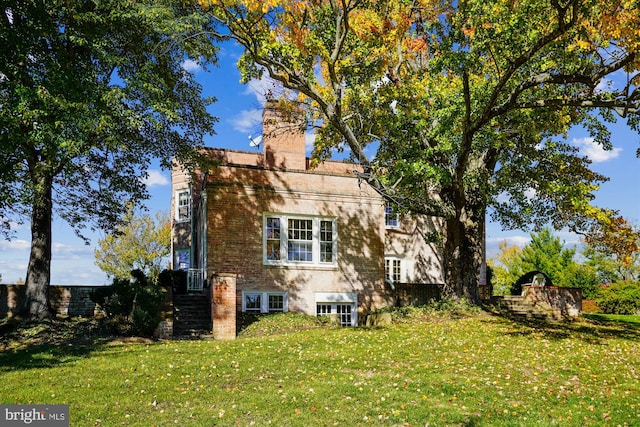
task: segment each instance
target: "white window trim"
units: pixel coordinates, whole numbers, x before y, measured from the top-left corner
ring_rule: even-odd
[[[176,222],[182,223],[183,222],[187,222],[191,220],[192,210],[192,195],[190,189],[186,188],[176,190],[175,195],[175,213],[174,217]],[[188,214],[186,218],[180,218],[180,195],[187,192],[188,196]]]
[[[294,214],[268,213],[263,213],[263,263],[266,265],[286,265],[321,267],[336,267],[338,253],[337,249],[338,243],[338,238],[337,219],[333,217],[314,216]],[[288,219],[313,220],[312,233],[312,261],[291,261],[287,259],[288,255]],[[280,260],[272,260],[267,258],[267,218],[280,218]],[[320,262],[320,225],[321,221],[330,221],[332,225],[332,262]]]
[[[387,261],[400,261],[400,280],[397,281],[397,283],[407,283],[407,278],[406,263],[405,259],[401,257],[394,254],[389,254],[384,256],[385,277],[385,281],[392,284],[396,283],[388,273],[386,266]]]
[[[315,307],[317,311],[318,304],[322,304],[331,305],[331,314],[337,314],[336,304],[351,304],[351,326],[358,326],[357,295],[355,292],[315,292]]]
[[[282,312],[288,312],[288,292],[272,291],[262,291],[242,290],[242,312],[259,312],[256,310],[251,310],[247,311],[246,306],[246,300],[245,295],[250,294],[261,294],[261,302],[260,313],[269,313],[269,303],[268,299],[270,295],[274,295],[283,296],[283,308]]]

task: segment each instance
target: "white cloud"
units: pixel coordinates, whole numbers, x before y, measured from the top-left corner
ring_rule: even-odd
[[[21,240],[14,240],[8,241],[4,240],[0,240],[0,251],[22,251],[30,249],[30,242],[25,240]]]
[[[553,232],[554,236],[558,237],[563,244],[565,248],[577,245],[581,245],[582,243],[580,235],[572,232],[563,230],[559,231],[554,230]]]
[[[246,88],[242,95],[250,95],[255,96],[256,100],[262,105],[266,102],[267,94],[277,98],[282,95],[283,89],[279,82],[276,81],[269,77],[265,71],[261,79],[253,79],[246,84]]]
[[[262,110],[254,109],[250,110],[245,110],[241,111],[239,115],[232,119],[230,121],[234,129],[240,132],[248,135],[255,132],[256,128],[261,128],[262,118]]]
[[[26,230],[30,229],[30,224],[27,222],[23,223],[19,223],[14,221],[10,221],[9,224],[10,229],[14,231],[21,230]]]
[[[95,265],[94,247],[85,245],[72,245],[56,242],[52,244],[51,284],[68,285],[102,285],[106,283],[106,274]],[[0,272],[2,283],[15,283],[21,280],[25,280],[28,265],[30,242],[23,240],[16,240],[12,241],[0,241]]]
[[[93,247],[86,245],[79,246],[63,244],[64,243],[55,243],[55,241],[52,245],[52,258],[57,260],[72,259],[85,259],[88,255],[93,261],[94,255],[94,251]]]
[[[315,133],[307,132],[305,134],[305,147],[308,152],[312,151],[314,147],[314,144],[316,137]]]
[[[144,184],[150,187],[157,186],[161,186],[168,185],[169,181],[167,177],[163,175],[161,171],[152,169],[148,171],[148,177],[142,180]]]
[[[611,79],[601,79],[599,83],[597,85],[594,90],[595,93],[610,92],[612,88],[613,82]]]
[[[506,237],[492,238],[487,238],[487,246],[498,246],[501,242],[506,241],[509,246],[516,246],[523,247],[530,243],[531,240],[530,236],[504,236]]]
[[[1,283],[6,284],[17,283],[17,282],[25,279],[27,268],[27,263],[6,262],[0,262],[0,267]]]
[[[617,158],[623,150],[620,148],[614,148],[611,150],[605,150],[590,137],[583,138],[574,138],[572,143],[579,148],[580,152],[590,159],[595,163],[602,163]]]
[[[525,190],[524,194],[525,196],[528,200],[532,200],[536,197],[537,193],[535,189],[531,188]]]
[[[195,61],[191,59],[188,59],[183,62],[182,66],[186,71],[194,73],[202,70],[202,67]]]
[[[81,265],[80,266],[77,261],[72,263],[52,263],[51,283],[54,284],[69,286],[96,285],[103,285],[109,282],[105,273],[100,270],[93,262],[87,262]]]
[[[511,203],[511,196],[509,192],[503,191],[496,197],[496,201],[499,203],[504,204]],[[530,201],[534,199],[535,198],[537,194],[536,190],[532,188],[529,188],[524,191],[524,195],[526,199]]]

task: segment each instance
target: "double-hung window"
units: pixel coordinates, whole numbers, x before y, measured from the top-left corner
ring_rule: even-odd
[[[335,218],[274,214],[264,214],[264,264],[282,265],[291,264],[325,265],[332,266],[337,264],[337,227]]]
[[[386,201],[385,206],[385,226],[388,228],[399,228],[399,215],[395,212],[391,203]]]
[[[400,283],[404,281],[403,267],[401,258],[393,256],[385,256],[385,281],[389,283]]]
[[[289,311],[288,310],[287,292],[272,292],[250,291],[243,291],[242,296],[242,308],[243,312],[269,313]]]
[[[176,221],[180,222],[189,221],[191,216],[191,194],[190,190],[186,189],[184,190],[180,190],[176,192],[176,217],[175,215]]]

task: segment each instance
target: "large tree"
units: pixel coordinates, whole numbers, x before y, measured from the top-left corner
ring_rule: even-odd
[[[204,65],[214,62],[216,49],[209,30],[210,21],[195,5],[176,0],[130,1],[125,0],[7,0],[0,11],[0,179],[0,212],[2,231],[10,235],[9,220],[30,220],[32,239],[26,281],[25,315],[36,317],[49,316],[48,288],[50,281],[53,212],[73,225],[80,236],[85,228],[111,230],[130,206],[148,197],[144,181],[151,161],[156,158],[167,164],[172,156],[185,157],[202,141],[203,134],[213,132],[214,119],[205,109],[212,99],[203,99],[200,86],[182,66],[187,57]]]
[[[444,245],[445,293],[455,298],[465,297],[477,302],[485,217],[488,206],[507,229],[550,223],[557,227],[566,226],[578,230],[590,221],[606,221],[606,213],[590,205],[594,191],[605,178],[589,170],[589,163],[564,139],[571,126],[583,125],[604,148],[612,147],[605,124],[622,115],[633,129],[638,130],[639,91],[638,87],[640,7],[638,1],[624,0],[391,0],[379,1],[357,0],[199,0],[245,50],[238,64],[246,81],[266,74],[297,95],[316,131],[315,156],[320,160],[344,145],[365,168],[362,178],[403,209],[445,219]],[[377,147],[375,156],[368,156],[370,144]]]
[[[640,280],[640,228],[629,224],[623,217],[613,216],[604,226],[588,231],[584,237],[585,249],[583,254],[589,260],[589,264],[597,269],[603,283],[610,283],[619,280]]]

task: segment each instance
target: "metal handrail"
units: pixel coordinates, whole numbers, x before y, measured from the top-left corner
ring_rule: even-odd
[[[187,281],[187,291],[202,291],[204,287],[204,269],[197,269],[191,268],[188,270]]]

